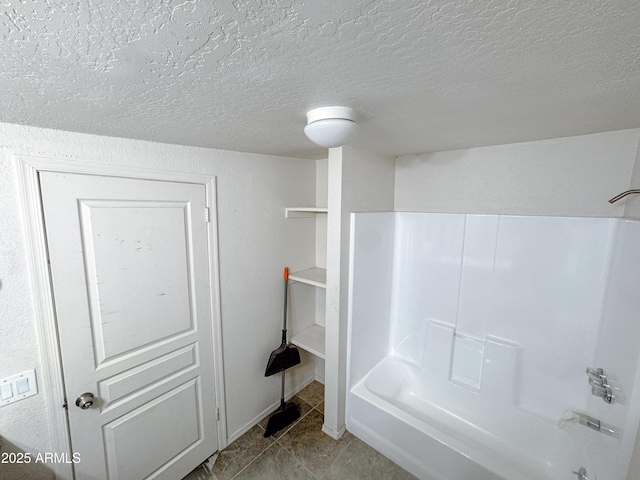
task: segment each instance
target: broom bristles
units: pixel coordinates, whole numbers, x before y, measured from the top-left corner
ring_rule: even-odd
[[[289,402],[277,409],[271,416],[266,427],[264,435],[265,438],[273,435],[292,423],[300,417],[300,412],[296,404]]]

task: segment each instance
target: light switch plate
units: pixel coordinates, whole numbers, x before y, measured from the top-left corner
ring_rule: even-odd
[[[38,392],[36,379],[35,370],[30,370],[25,372],[5,378],[0,379],[0,406],[4,406],[14,402],[28,397],[34,395]]]

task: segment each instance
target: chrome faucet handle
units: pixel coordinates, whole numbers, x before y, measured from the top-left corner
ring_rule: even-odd
[[[605,381],[607,377],[601,377],[603,376],[598,377],[590,376],[588,381],[591,386],[601,387],[605,387],[606,385]]]
[[[593,385],[591,391],[593,396],[597,396],[602,398],[605,402],[610,404],[613,403],[615,396],[614,398],[613,392],[610,386],[606,384],[602,386]]]
[[[588,381],[592,388],[591,391],[593,395],[601,397],[605,402],[610,404],[613,403],[614,398],[613,393],[606,376],[602,368],[592,369],[594,368],[586,368],[586,373],[589,377]]]
[[[597,377],[606,377],[602,368],[593,369],[591,368],[587,368],[586,370],[586,374],[590,377],[592,378]]]
[[[572,473],[577,475],[579,480],[589,480],[588,478],[586,469],[584,467],[580,467],[578,471],[573,471]]]

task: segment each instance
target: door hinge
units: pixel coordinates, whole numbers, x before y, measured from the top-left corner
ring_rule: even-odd
[[[68,403],[66,399],[64,399],[64,402],[62,406],[63,409],[68,410]]]
[[[207,207],[205,209],[205,221],[206,223],[210,223],[210,209],[211,208]]]
[[[218,407],[216,407],[216,420],[219,421],[220,421],[220,411]]]

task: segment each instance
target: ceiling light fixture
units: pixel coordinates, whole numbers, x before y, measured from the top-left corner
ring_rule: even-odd
[[[303,131],[310,140],[319,145],[326,148],[330,148],[342,146],[352,140],[358,131],[358,126],[355,120],[356,116],[355,111],[348,107],[333,106],[314,109],[307,113],[307,124]]]

